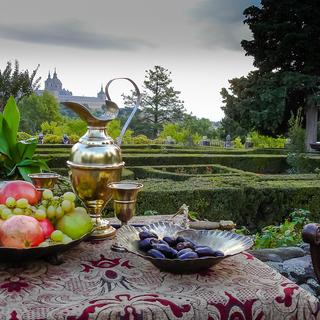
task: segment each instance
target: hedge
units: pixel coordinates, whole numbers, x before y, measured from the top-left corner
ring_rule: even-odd
[[[184,181],[192,177],[196,177],[200,175],[203,177],[209,177],[217,175],[219,176],[253,174],[243,171],[219,165],[197,165],[181,166],[175,165],[177,166],[164,166],[142,167],[129,167],[130,170],[132,170],[136,179],[156,178],[161,179],[171,179],[177,181]]]
[[[258,173],[269,173],[269,174],[286,172],[288,168],[286,161],[286,157],[281,155],[204,155],[183,155],[169,154],[165,155],[161,154],[152,155],[142,154],[137,155],[124,155],[123,158],[127,166],[144,166],[167,165],[177,165],[206,164],[204,165],[218,164],[246,171]],[[54,155],[40,155],[40,158],[47,159],[49,167],[54,168],[64,168],[67,160],[68,160],[68,156],[62,153]]]
[[[122,145],[121,148],[124,154],[137,153],[163,153],[184,153],[225,154],[287,154],[287,150],[279,148],[249,149],[236,149],[232,148],[228,149],[216,147],[212,147],[194,146],[193,147],[173,145]],[[50,150],[63,149],[67,149],[70,153],[69,149],[74,145],[68,144],[69,145],[59,144],[39,144],[37,147],[36,152],[40,154],[45,153],[50,152]]]
[[[258,177],[248,176],[227,177],[211,179],[209,178],[193,178],[186,181],[175,181],[154,179],[144,180],[138,180],[144,184],[144,189],[138,194],[137,210],[140,215],[147,210],[155,210],[160,214],[173,214],[184,203],[188,205],[190,210],[197,212],[202,219],[207,219],[212,221],[225,220],[232,220],[236,222],[238,226],[245,226],[251,230],[255,231],[267,225],[274,224],[282,221],[289,212],[297,208],[307,209],[311,211],[311,220],[318,222],[320,218],[320,184],[319,179],[309,180],[275,180],[266,181]]]

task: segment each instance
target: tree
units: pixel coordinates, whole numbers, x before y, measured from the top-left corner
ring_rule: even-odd
[[[7,62],[6,68],[2,71],[0,69],[0,111],[2,111],[6,103],[10,96],[13,96],[18,103],[22,98],[30,95],[31,93],[39,88],[39,82],[41,79],[40,77],[36,79],[36,74],[38,70],[39,66],[29,74],[29,70],[21,71],[19,69],[19,63],[16,59],[13,67],[11,61]]]
[[[45,91],[42,96],[37,96],[36,94],[32,94],[29,96],[24,98],[20,101],[18,105],[20,112],[21,116],[20,131],[22,131],[33,134],[40,131],[42,123],[47,121],[62,122],[62,117],[59,111],[59,104],[55,97],[48,92]]]
[[[183,103],[179,98],[180,92],[175,90],[172,85],[171,72],[161,66],[154,66],[154,69],[147,70],[146,73],[143,87],[141,107],[143,121],[152,128],[152,138],[156,138],[163,125],[163,124],[182,120],[185,109]],[[135,92],[130,96],[124,96],[125,103],[127,106],[132,105],[136,98]]]
[[[223,88],[221,93],[225,104],[223,108],[227,119],[223,123],[237,123],[245,130],[257,130],[262,133],[274,135],[288,133],[288,122],[292,113],[296,115],[298,109],[302,106],[306,111],[310,106],[315,110],[315,104],[320,101],[320,53],[318,49],[320,45],[320,26],[317,21],[320,13],[320,3],[316,0],[285,0],[281,1],[271,0],[261,0],[261,7],[252,6],[244,10],[245,20],[252,32],[253,40],[243,40],[241,43],[247,54],[254,57],[254,65],[259,70],[249,73],[248,77],[243,77],[230,80],[230,92]]]
[[[249,41],[242,41],[243,48],[247,51],[247,55],[252,55],[254,58],[254,65],[258,67],[261,73],[272,72],[292,72],[300,74],[310,78],[308,82],[312,82],[313,78],[316,77],[314,85],[307,87],[300,87],[293,90],[298,99],[302,101],[306,116],[306,144],[307,150],[311,150],[309,143],[317,141],[317,106],[320,102],[320,54],[319,50],[320,42],[320,26],[318,22],[318,18],[320,13],[320,4],[318,0],[286,0],[282,1],[270,0],[261,0],[262,7],[258,8],[254,6],[247,8],[244,12],[246,19],[245,21],[249,26],[253,33],[253,40]],[[287,95],[290,99],[290,91]]]
[[[246,54],[254,57],[254,66],[258,68],[261,73],[276,71],[291,71],[311,75],[320,75],[320,26],[319,22],[320,10],[320,4],[318,0],[261,0],[261,7],[251,6],[244,11],[245,18],[244,22],[248,25],[252,32],[253,40],[244,40],[240,43],[245,50]]]

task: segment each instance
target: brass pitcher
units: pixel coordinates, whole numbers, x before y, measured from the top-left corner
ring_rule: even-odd
[[[107,184],[120,181],[122,168],[124,167],[120,146],[125,132],[136,111],[140,104],[141,97],[140,92],[136,84],[130,78],[115,78],[108,82],[105,89],[107,98],[104,105],[105,113],[99,117],[94,116],[85,106],[71,101],[62,103],[67,107],[71,109],[81,117],[88,125],[86,134],[80,138],[78,143],[73,146],[71,151],[70,160],[66,162],[70,169],[69,174],[74,191],[87,209],[95,224],[95,229],[92,235],[93,238],[102,239],[115,236],[115,229],[111,226],[107,220],[101,217],[102,210],[111,199],[113,193]],[[107,123],[117,117],[119,110],[118,106],[111,100],[108,90],[111,83],[118,79],[124,79],[130,81],[133,85],[136,92],[137,100],[134,108],[123,128],[119,137],[115,141],[107,134],[106,127]]]

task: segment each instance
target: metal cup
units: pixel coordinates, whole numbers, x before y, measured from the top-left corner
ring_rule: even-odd
[[[116,182],[108,184],[108,188],[112,189],[112,196],[114,204],[114,211],[117,218],[121,221],[121,225],[126,225],[131,218],[135,215],[136,209],[136,205],[137,195],[139,191],[143,186],[141,183],[127,182]]]
[[[41,191],[45,189],[49,189],[52,190],[60,177],[60,175],[55,173],[51,173],[49,172],[47,173],[38,173],[28,174],[28,175],[36,189]]]

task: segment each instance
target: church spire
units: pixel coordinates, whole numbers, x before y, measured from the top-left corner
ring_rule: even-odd
[[[57,78],[56,68],[54,68],[54,71],[53,78]]]
[[[48,75],[48,79],[51,79],[51,76],[50,71],[49,69]]]

